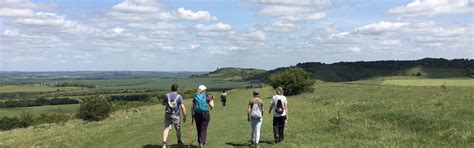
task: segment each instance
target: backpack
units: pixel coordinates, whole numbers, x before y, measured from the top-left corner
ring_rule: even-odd
[[[209,111],[209,107],[207,102],[207,98],[205,94],[203,93],[199,93],[195,95],[193,99],[194,105],[194,110],[196,113],[200,113],[207,112]]]
[[[258,101],[251,100],[253,101],[253,103],[252,108],[250,114],[251,119],[256,120],[258,120],[262,118],[262,114],[260,109]]]
[[[277,97],[278,100],[277,103],[275,110],[276,113],[279,114],[283,114],[284,110],[282,101],[281,101],[280,97]]]
[[[176,108],[178,107],[177,103],[177,99],[178,100],[180,96],[181,97],[178,93],[176,97],[173,101],[170,101],[171,99],[169,94],[166,94],[168,102],[167,101],[165,112],[166,113],[166,117],[172,117],[176,116],[175,113]]]
[[[226,94],[222,93],[221,96],[221,100],[226,100],[227,96]]]

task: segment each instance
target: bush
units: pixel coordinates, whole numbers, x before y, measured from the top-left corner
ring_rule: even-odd
[[[111,97],[105,96],[93,96],[89,97],[86,97],[81,99],[82,101],[80,105],[78,116],[78,118],[88,121],[99,121],[104,119],[108,117],[111,111],[112,105],[109,101]]]
[[[70,118],[70,116],[62,114],[54,114],[50,115],[42,113],[35,119],[35,123],[37,124],[52,123],[62,123],[68,121]]]
[[[22,112],[22,114],[20,116],[20,126],[24,128],[33,125],[34,121],[34,119],[33,115],[29,112]]]
[[[314,83],[314,80],[310,79],[310,77],[308,73],[301,68],[290,68],[286,70],[276,74],[272,75],[271,74],[269,84],[275,88],[280,86],[283,88],[285,95],[291,96],[292,95],[296,95],[305,92],[311,92],[314,90],[312,87]]]
[[[20,119],[17,117],[4,117],[0,119],[0,130],[8,130],[21,127],[20,123]]]

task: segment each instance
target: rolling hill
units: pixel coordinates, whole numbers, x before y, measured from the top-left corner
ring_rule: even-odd
[[[241,68],[228,67],[224,68],[218,68],[217,70],[210,72],[206,74],[200,75],[195,75],[191,77],[206,78],[215,78],[223,80],[237,81],[241,80],[245,80],[250,78],[255,77],[266,72],[265,70],[250,68]]]
[[[426,59],[399,61],[394,60],[386,61],[370,61],[366,62],[362,61],[356,62],[341,62],[330,64],[316,62],[300,63],[294,66],[288,67],[284,67],[271,70],[254,77],[248,79],[265,81],[270,75],[292,67],[299,67],[310,73],[312,78],[328,82],[336,82],[353,81],[372,78],[374,77],[389,76],[417,76],[429,78],[440,78],[463,77],[474,77],[474,59],[457,59],[449,60],[445,59],[425,58]]]

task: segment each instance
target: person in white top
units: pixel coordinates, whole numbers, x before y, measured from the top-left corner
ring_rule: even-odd
[[[275,90],[276,95],[272,98],[270,107],[269,112],[270,115],[273,111],[273,125],[274,139],[275,143],[278,143],[283,141],[284,137],[284,128],[286,123],[288,119],[288,115],[287,98],[283,95],[283,91],[282,87],[277,87]]]

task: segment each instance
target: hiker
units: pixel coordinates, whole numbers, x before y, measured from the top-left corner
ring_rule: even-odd
[[[283,91],[282,87],[277,87],[275,90],[276,95],[272,98],[270,107],[269,111],[269,115],[273,110],[273,125],[274,139],[275,143],[278,143],[283,141],[284,137],[284,131],[285,123],[287,122],[288,118],[287,98],[283,95]]]
[[[226,105],[227,94],[226,91],[222,91],[221,96],[222,107],[223,105],[224,109]]]
[[[182,146],[183,142],[181,138],[180,121],[181,113],[182,115],[182,119],[184,124],[186,121],[186,112],[184,104],[184,100],[182,96],[181,95],[177,93],[178,89],[178,85],[176,84],[172,84],[171,87],[171,92],[163,96],[163,98],[162,105],[165,106],[164,130],[163,131],[163,142],[162,146],[166,148],[168,134],[170,130],[172,125],[173,125],[176,131],[177,141],[178,139],[178,145]]]
[[[251,128],[251,142],[252,146],[254,144],[257,146],[259,144],[260,134],[261,125],[263,120],[263,113],[264,111],[263,102],[259,97],[259,92],[258,90],[254,90],[253,93],[253,97],[249,102],[247,112],[248,116],[247,120],[250,122]]]
[[[208,95],[207,96],[205,92],[207,88],[207,87],[203,85],[200,85],[193,99],[192,108],[192,115],[196,122],[198,142],[200,147],[202,148],[206,144],[206,140],[207,130],[210,119],[210,115],[209,110],[213,108],[214,107],[213,96]]]

